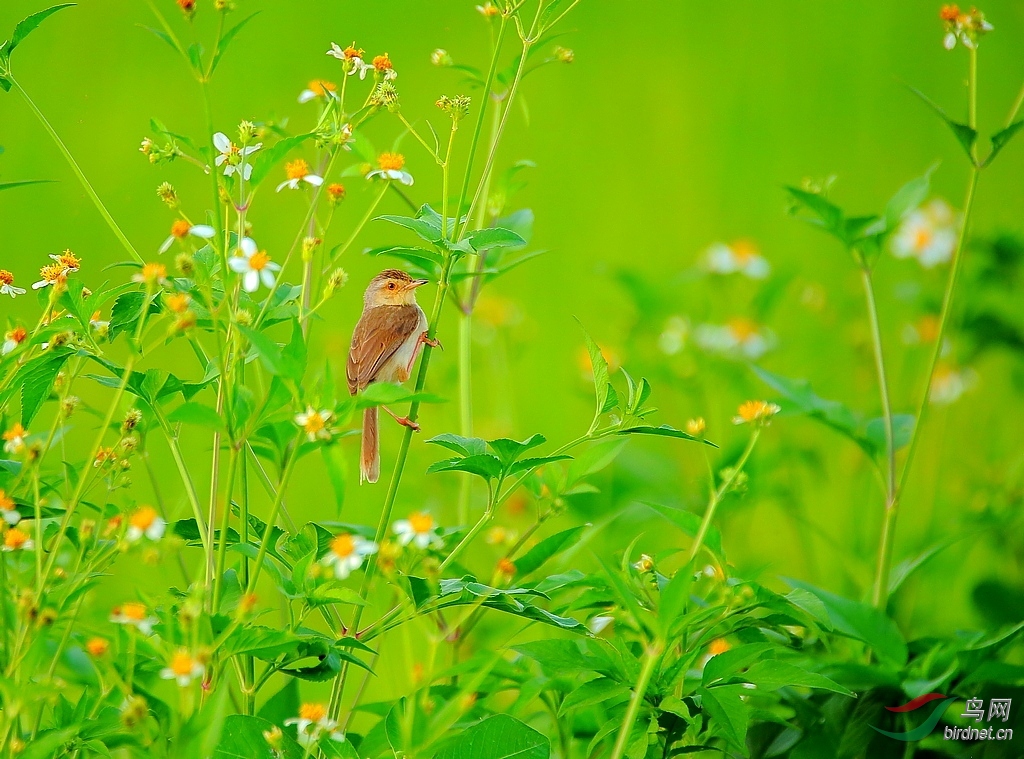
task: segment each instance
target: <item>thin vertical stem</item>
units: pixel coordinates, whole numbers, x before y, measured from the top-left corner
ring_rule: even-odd
[[[700,526],[689,553],[688,562],[692,561],[699,553],[705,541],[716,510],[723,497],[727,494],[732,487],[736,479],[742,471],[754,449],[761,432],[761,427],[755,427],[746,447],[726,478],[717,489],[712,492]]]
[[[136,262],[144,264],[144,260],[117,224],[107,209],[70,151],[42,112],[18,82],[8,72],[7,77],[49,134],[68,163],[89,197],[117,239]]]
[[[611,759],[622,759],[625,751],[642,703],[654,671],[661,657],[663,645],[659,639],[645,649],[642,667],[636,684],[633,689],[629,703],[611,755]]]

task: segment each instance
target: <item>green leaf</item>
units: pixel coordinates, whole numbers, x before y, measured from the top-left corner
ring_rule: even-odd
[[[742,685],[726,685],[712,688],[700,687],[697,692],[701,700],[701,709],[711,717],[712,725],[736,748],[745,754],[746,750],[745,742],[750,712],[740,696],[747,695],[746,690]]]
[[[444,403],[444,399],[436,395],[424,392],[417,392],[392,383],[374,382],[369,385],[355,397],[355,404],[357,409],[362,409],[374,406],[387,405],[410,402],[427,403]]]
[[[226,429],[223,417],[213,408],[197,402],[186,402],[175,409],[167,415],[167,421],[174,423],[182,423],[199,426],[222,431]]]
[[[974,145],[977,139],[977,131],[968,125],[957,122],[951,119],[940,106],[935,103],[917,88],[909,87],[910,91],[918,97],[942,119],[950,128],[972,162],[974,162],[973,151]]]
[[[665,424],[659,426],[643,425],[629,427],[616,431],[617,435],[641,434],[674,438],[699,442],[715,447],[719,447],[712,442],[705,440],[701,440],[687,433]]]
[[[935,169],[935,165],[926,171],[924,175],[911,180],[898,190],[887,204],[884,215],[885,228],[887,232],[894,230],[902,219],[910,212],[920,206],[927,197],[930,187],[931,175]]]
[[[559,716],[563,716],[572,710],[579,709],[598,704],[602,704],[608,707],[612,706],[617,702],[623,701],[629,698],[630,690],[619,682],[607,677],[598,677],[570,691],[563,700],[559,708]]]
[[[776,690],[783,687],[802,687],[829,691],[852,697],[854,693],[824,676],[817,673],[807,671],[791,663],[774,659],[763,659],[752,664],[743,676],[747,680],[766,690]]]
[[[518,575],[526,575],[536,570],[550,559],[574,545],[589,525],[584,525],[567,529],[550,536],[542,540],[521,557],[514,561]]]
[[[115,301],[112,307],[108,334],[111,341],[122,331],[133,333],[148,301],[148,314],[159,313],[160,307],[154,300],[150,300],[146,293],[138,291],[130,291],[119,296]]]
[[[697,514],[663,505],[644,501],[645,505],[662,515],[691,538],[695,538],[699,531],[702,520]],[[720,558],[724,557],[721,534],[718,528],[713,524],[709,526],[704,541],[704,545]]]
[[[995,158],[1024,125],[1024,120],[1020,120],[1012,124],[1008,127],[991,136],[992,150],[982,165],[984,167],[992,163]]]
[[[871,647],[879,657],[900,666],[906,664],[908,657],[907,645],[896,623],[880,610],[868,605],[842,597],[798,580],[783,578],[792,587],[801,588],[817,596],[824,605],[835,628],[838,632],[862,641]]]
[[[893,595],[902,585],[910,575],[939,553],[959,541],[963,536],[957,536],[937,542],[918,555],[903,561],[891,569],[889,579],[889,596]]]
[[[321,451],[335,498],[336,514],[340,514],[346,495],[348,479],[348,466],[346,460],[338,446],[322,446]]]
[[[406,246],[388,246],[366,250],[367,255],[375,256],[388,255],[420,267],[440,267],[443,263],[443,256],[435,251],[420,247]]]
[[[810,215],[804,216],[803,220],[812,225],[820,228],[845,242],[843,226],[843,213],[841,209],[818,193],[811,192],[787,185],[786,190],[795,202],[797,208],[801,208]]]
[[[594,426],[603,414],[618,406],[617,396],[610,382],[610,378],[608,364],[600,348],[583,326],[581,321],[577,320],[580,324],[591,363],[596,397],[596,408],[594,420]]]
[[[209,73],[212,74],[216,69],[221,59],[229,46],[236,36],[248,22],[252,20],[260,12],[255,12],[245,18],[222,35],[218,43],[217,47],[210,65]]]
[[[495,714],[468,728],[461,729],[455,739],[448,743],[435,755],[435,759],[550,759],[550,744],[545,736],[518,720],[506,714]]]
[[[254,188],[266,178],[272,169],[294,149],[314,135],[307,133],[282,139],[270,148],[266,148],[257,152],[252,162],[253,168],[250,179],[250,185]]]
[[[183,759],[208,759],[217,749],[222,735],[227,713],[229,686],[223,682],[220,688],[205,700],[201,709],[190,718],[181,729],[179,741],[175,747],[174,755]]]
[[[466,237],[473,249],[479,252],[494,248],[516,248],[525,246],[527,241],[518,234],[510,230],[497,227],[493,227],[472,231]]]
[[[54,182],[51,180],[21,180],[23,181],[0,182],[0,191],[17,188],[18,187]]]
[[[476,455],[485,453],[486,445],[486,441],[480,438],[469,438],[450,433],[443,433],[427,440],[426,442],[436,444],[460,454],[464,456]]]
[[[727,680],[763,658],[772,650],[772,645],[767,643],[751,643],[732,648],[722,653],[712,656],[705,666],[702,675],[702,685],[710,687]]]
[[[33,359],[20,368],[15,378],[15,385],[21,385],[21,403],[22,407],[21,424],[28,429],[33,419],[50,394],[55,380],[65,362],[73,355],[73,351],[49,351]]]
[[[377,217],[377,220],[384,220],[415,232],[422,239],[433,244],[439,244],[442,239],[442,235],[439,223],[433,222],[426,218],[418,217],[411,217],[396,215],[384,215]]]
[[[449,459],[436,462],[429,467],[427,473],[433,473],[455,471],[461,471],[476,475],[488,480],[498,478],[503,473],[503,468],[498,458],[490,454],[479,454],[470,456]]]
[[[14,30],[9,44],[6,49],[5,54],[8,58],[15,48],[45,20],[52,15],[66,8],[73,7],[76,3],[63,3],[32,14],[17,24]]]
[[[258,358],[268,372],[277,376],[287,376],[287,369],[281,348],[277,343],[263,333],[243,325],[239,325],[239,330],[252,346]]]
[[[672,579],[661,589],[658,610],[658,621],[663,637],[669,638],[674,624],[685,611],[690,595],[690,590],[694,581],[693,562],[690,562],[678,569]]]
[[[505,467],[509,467],[527,451],[546,442],[546,438],[540,434],[535,434],[524,441],[517,441],[507,438],[501,438],[489,441],[487,444]]]
[[[286,734],[281,735],[278,752],[272,752],[263,733],[270,730],[276,725],[281,727],[281,722],[270,721],[262,717],[262,710],[261,716],[231,715],[225,719],[219,742],[211,759],[299,759],[307,755],[302,747]],[[297,690],[294,715],[298,714]],[[287,684],[282,692],[288,689]]]

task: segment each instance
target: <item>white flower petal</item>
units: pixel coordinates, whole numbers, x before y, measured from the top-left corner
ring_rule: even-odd
[[[246,292],[251,293],[255,292],[259,289],[260,279],[259,271],[251,270],[245,273],[243,277],[243,288]]]
[[[240,243],[239,247],[247,258],[255,255],[258,251],[258,246],[252,237],[244,237]]]
[[[214,134],[213,139],[214,146],[222,153],[229,153],[231,149],[231,141],[224,133],[218,132]]]
[[[189,234],[196,237],[204,239],[210,239],[214,237],[216,233],[214,227],[207,225],[194,225],[189,229]]]
[[[309,174],[302,178],[306,182],[313,186],[320,186],[324,182],[323,178],[317,175],[313,174]]]

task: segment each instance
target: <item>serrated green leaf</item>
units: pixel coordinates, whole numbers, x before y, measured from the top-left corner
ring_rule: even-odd
[[[43,10],[30,15],[16,25],[9,43],[5,51],[8,58],[15,48],[37,28],[41,23],[52,15],[66,8],[73,7],[76,3],[63,3]]]
[[[944,110],[919,90],[913,87],[909,87],[910,91],[918,97],[942,119],[949,127],[971,161],[974,162],[973,150],[977,137],[977,131],[968,125],[954,121],[948,116]]]

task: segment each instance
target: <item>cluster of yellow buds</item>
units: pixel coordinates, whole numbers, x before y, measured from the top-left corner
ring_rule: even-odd
[[[157,189],[157,197],[171,209],[177,209],[179,206],[179,199],[175,188],[169,182],[163,182]]]
[[[459,95],[452,97],[443,94],[434,104],[440,109],[450,115],[453,121],[457,122],[468,115],[471,101],[471,97],[464,95]]]
[[[155,165],[171,162],[182,154],[180,150],[174,142],[168,141],[163,146],[159,145],[149,137],[143,139],[140,145],[139,151],[148,157],[150,163]]]
[[[400,109],[398,92],[392,82],[385,80],[378,83],[371,94],[370,101],[371,105],[385,108],[391,112],[396,112]]]

